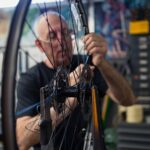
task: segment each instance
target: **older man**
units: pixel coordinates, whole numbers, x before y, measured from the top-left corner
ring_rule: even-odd
[[[58,13],[52,12],[48,12],[47,15],[41,15],[38,20],[36,25],[37,33],[37,38],[35,44],[41,52],[45,53],[47,57],[44,61],[36,65],[30,69],[24,74],[21,77],[18,84],[18,100],[17,111],[20,111],[25,108],[36,103],[40,101],[40,88],[44,86],[51,81],[55,73],[55,69],[59,66],[66,66],[72,63],[75,65],[71,68],[70,79],[70,84],[73,85],[78,79],[80,75],[80,69],[84,65],[77,66],[77,61],[73,54],[72,40],[69,31],[68,26],[63,17],[60,17]],[[112,67],[110,63],[105,60],[104,57],[107,51],[107,44],[103,37],[99,36],[94,33],[91,33],[83,37],[83,41],[85,46],[85,50],[92,56],[92,62],[96,67],[94,70],[94,81],[98,87],[101,97],[107,94],[116,102],[125,106],[133,104],[136,100],[136,99],[129,85],[125,79]],[[39,120],[40,118],[37,112],[31,110],[25,113],[17,118],[17,125],[16,129],[17,133],[17,139],[18,145],[20,150],[26,150],[32,146],[40,142],[39,132],[33,132],[39,125]],[[50,116],[52,123],[53,128],[60,126],[64,121],[61,113],[56,112],[52,106],[50,109]],[[74,109],[71,121],[74,122],[76,117],[77,113],[76,107],[77,103],[76,99],[70,97],[65,101],[66,105]],[[70,142],[68,146],[65,142],[75,133],[70,131],[64,141],[63,145],[61,149],[69,150]],[[61,131],[55,140],[54,145],[55,149],[57,149],[60,143],[61,135],[64,131]],[[73,144],[72,149],[82,149],[82,144],[80,144],[80,147],[76,147],[76,142],[80,142],[76,136],[76,140]],[[77,127],[77,135],[82,128],[82,123]],[[66,112],[66,118],[69,114],[69,111],[66,106],[65,110]],[[74,70],[79,74],[74,79]],[[82,122],[82,118],[81,116],[78,122]],[[73,122],[69,127],[75,126]]]

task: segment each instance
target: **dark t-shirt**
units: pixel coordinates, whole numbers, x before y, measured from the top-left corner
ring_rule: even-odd
[[[49,83],[53,77],[56,72],[55,68],[54,70],[49,68],[42,62],[43,63],[39,63],[30,69],[25,73],[22,74],[17,87],[17,95],[18,99],[17,106],[17,113],[39,102],[40,100],[40,88],[43,87]],[[71,145],[70,144],[72,142],[70,138],[68,137],[73,137],[74,135],[74,130],[76,123],[74,122],[78,121],[79,123],[77,127],[76,128],[76,133],[81,133],[80,132],[80,131],[84,125],[82,122],[82,115],[78,106],[71,115],[71,118],[70,116],[63,121],[57,128],[56,132],[58,132],[54,142],[55,148],[56,150],[62,138],[63,132],[68,132],[67,133],[67,139],[66,137],[63,143],[63,146],[65,150],[69,150]],[[107,86],[101,74],[98,70],[99,69],[95,69],[94,72],[94,84],[96,84],[97,85],[100,97],[103,97],[107,89]],[[34,116],[38,113],[36,109],[35,108],[33,109],[29,109],[29,110],[22,113],[19,113],[20,115],[16,117],[27,116]],[[79,60],[82,64],[82,61],[77,59],[75,55],[72,60],[72,65],[73,63],[71,70],[72,71],[78,66],[78,62]],[[78,134],[76,134],[75,139],[76,137],[75,144],[74,142],[72,146],[74,150],[78,150],[81,148],[79,147],[75,147],[79,141],[79,143],[81,142],[81,141]],[[65,131],[65,128],[67,124],[69,118],[71,123],[70,123],[67,131]],[[83,145],[81,144],[79,144],[79,145]]]

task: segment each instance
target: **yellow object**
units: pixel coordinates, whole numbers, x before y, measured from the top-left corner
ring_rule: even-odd
[[[123,113],[126,112],[127,108],[127,107],[119,105],[121,106],[118,107],[119,113]]]
[[[98,133],[98,117],[96,103],[96,92],[94,87],[92,87],[92,111],[93,125],[94,127],[97,131]]]
[[[129,123],[141,123],[143,120],[143,109],[141,105],[134,105],[127,108],[127,120],[125,120]]]
[[[140,21],[133,21],[129,23],[129,34],[148,34],[149,32],[149,21],[147,20],[144,20]]]

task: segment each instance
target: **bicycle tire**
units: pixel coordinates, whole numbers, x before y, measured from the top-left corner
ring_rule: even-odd
[[[16,150],[17,148],[16,140],[15,121],[15,88],[16,82],[15,78],[16,74],[16,65],[18,49],[20,38],[22,31],[23,25],[23,21],[27,12],[30,2],[30,0],[25,0],[27,1],[21,0],[16,8],[11,24],[11,28],[10,30],[6,48],[4,60],[3,65],[3,69],[2,88],[2,126],[4,147],[7,150]],[[21,13],[20,11],[21,9]]]

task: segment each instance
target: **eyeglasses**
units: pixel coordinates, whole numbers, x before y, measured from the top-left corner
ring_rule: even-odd
[[[50,43],[52,39],[53,40],[58,40],[59,39],[58,36],[58,32],[64,39],[65,37],[65,39],[69,37],[71,33],[71,31],[67,29],[63,29],[60,31],[50,31],[47,36],[47,39],[44,39],[40,37],[38,37],[39,40],[46,43]]]

